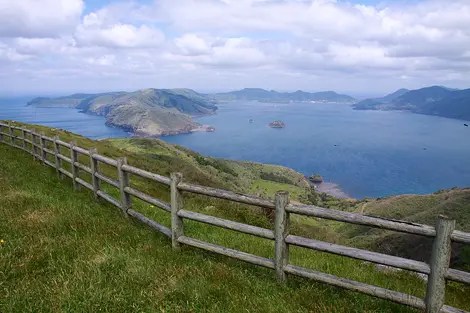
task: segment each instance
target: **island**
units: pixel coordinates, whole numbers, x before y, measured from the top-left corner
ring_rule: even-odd
[[[120,128],[131,133],[133,136],[150,137],[189,133],[203,129],[210,132],[215,131],[214,127],[204,127],[191,118],[213,114],[218,110],[211,99],[190,89],[159,89],[150,88],[131,92],[112,92],[96,94],[74,94],[69,96],[54,98],[48,98],[42,97],[31,100],[28,105],[44,107],[67,107],[76,108],[88,114],[105,116],[107,125]]]
[[[438,116],[466,120],[470,120],[470,89],[458,90],[440,86],[432,86],[414,90],[401,89],[382,98],[366,99],[353,105],[355,110],[382,110],[387,111],[392,110],[407,111],[413,113]]]
[[[215,132],[216,129],[214,128],[216,127],[210,126],[206,128],[206,132]]]
[[[318,184],[323,182],[323,177],[320,175],[318,174],[314,174],[310,176],[309,179],[312,183],[314,183]]]
[[[337,93],[333,91],[309,92],[298,90],[294,92],[280,92],[272,90],[267,90],[259,88],[243,88],[245,89],[228,92],[212,94],[208,95],[208,98],[217,101],[254,101],[276,103],[295,103],[299,102],[322,103],[353,103],[357,101],[353,97],[346,95]]]
[[[274,121],[268,124],[269,127],[274,128],[285,128],[285,123],[279,120],[275,121]]]

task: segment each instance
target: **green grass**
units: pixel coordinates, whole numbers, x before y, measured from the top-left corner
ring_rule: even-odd
[[[118,209],[101,201],[97,202],[88,190],[75,192],[69,179],[59,180],[52,168],[42,165],[25,152],[0,143],[0,238],[6,241],[0,248],[0,312],[85,312],[95,311],[124,312],[416,312],[405,307],[356,293],[290,276],[286,285],[277,284],[273,271],[185,246],[181,252],[172,251],[169,239],[124,216]],[[405,272],[388,274],[375,271],[372,266],[358,261],[299,248],[291,248],[290,263],[422,297],[426,286],[418,278]],[[186,179],[199,183],[213,185],[219,183],[202,176],[186,163],[171,163],[166,161],[143,158],[138,154],[118,149],[106,143],[93,141],[63,131],[44,129],[50,133],[58,133],[66,140],[77,139],[82,147],[98,147],[100,153],[113,157],[127,155],[131,164],[165,175],[172,171],[183,170]],[[266,257],[273,257],[273,242],[195,222],[185,221],[185,235]],[[270,216],[264,210],[229,202],[184,194],[186,209],[272,229]],[[317,220],[311,219],[296,219],[292,226],[292,233],[319,239],[343,240]],[[446,303],[469,310],[468,289],[459,284],[449,284]],[[167,187],[132,177],[132,184],[141,190],[168,202],[170,196]],[[132,204],[135,209],[168,226],[170,222],[169,214],[135,199]],[[103,165],[101,169],[107,176],[116,176],[115,169]],[[103,185],[105,190],[117,198],[118,194],[114,187]],[[82,156],[81,162],[89,165],[88,159]]]

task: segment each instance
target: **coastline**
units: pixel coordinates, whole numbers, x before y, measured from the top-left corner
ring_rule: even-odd
[[[343,199],[354,199],[354,198],[350,196],[340,189],[339,185],[334,183],[328,182],[322,182],[324,183],[316,184],[312,184],[315,186],[315,190],[318,192],[322,193],[323,192],[331,196],[332,196]]]

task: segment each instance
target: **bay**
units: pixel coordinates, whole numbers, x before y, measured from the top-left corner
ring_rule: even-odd
[[[331,104],[296,103],[282,104],[251,102],[233,102],[219,105],[218,115],[198,118],[199,123],[213,125],[217,130],[212,133],[196,133],[163,138],[168,142],[185,146],[209,156],[283,165],[294,169],[308,176],[314,173],[320,173],[327,182],[336,183],[345,194],[355,198],[380,197],[404,193],[421,194],[431,193],[441,189],[470,186],[470,128],[463,126],[464,122],[459,120],[400,112],[370,111],[357,111],[345,104]],[[275,120],[285,121],[286,128],[278,129],[268,128],[268,123]]]
[[[190,134],[162,137],[165,141],[185,146],[206,155],[239,160],[247,160],[288,166],[306,175],[319,172],[327,181],[338,185],[344,193],[354,198],[377,197],[407,193],[424,194],[456,186],[463,187],[470,186],[470,128],[462,126],[465,122],[458,120],[400,112],[364,111],[354,111],[349,105],[300,103],[282,104],[241,101],[219,104],[219,112],[215,115],[198,118],[199,123],[215,126],[216,131],[211,133],[199,132]],[[14,120],[64,129],[94,139],[129,137],[128,133],[116,128],[106,126],[104,117],[84,114],[73,108],[41,108],[24,106],[29,98],[11,99],[0,99],[0,119]],[[267,123],[281,119],[287,126],[283,129],[268,128]]]
[[[118,128],[105,126],[105,118],[101,116],[97,116],[81,113],[77,109],[71,108],[50,108],[30,106],[25,105],[32,97],[27,98],[0,98],[0,120],[13,120],[27,123],[36,124],[57,128],[64,129],[83,136],[93,139],[116,138],[127,137],[131,136],[128,133]]]

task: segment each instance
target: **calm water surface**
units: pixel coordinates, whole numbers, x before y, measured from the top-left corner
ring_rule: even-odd
[[[470,127],[463,127],[464,121],[399,112],[354,111],[348,105],[334,104],[275,104],[252,102],[235,102],[221,105],[217,115],[199,118],[198,122],[215,126],[217,132],[172,136],[163,138],[168,142],[182,145],[211,156],[284,165],[306,174],[321,173],[327,181],[335,183],[347,194],[355,198],[376,197],[404,193],[429,193],[445,188],[470,186]],[[10,119],[65,129],[93,139],[130,136],[126,132],[106,126],[104,118],[80,113],[76,109],[24,107],[28,99],[0,100],[0,119]],[[286,123],[286,129],[270,129],[266,124],[278,118]],[[255,120],[250,125],[249,119]]]
[[[239,102],[220,105],[218,115],[199,118],[199,122],[216,126],[216,132],[174,136],[163,138],[168,142],[182,145],[211,156],[284,165],[307,175],[314,173],[322,174],[325,180],[336,183],[347,194],[357,198],[382,196],[405,193],[430,193],[440,189],[458,186],[470,186],[470,128],[462,126],[465,122],[458,120],[400,112],[360,111],[353,111],[349,105],[335,104],[273,104],[253,102]],[[283,129],[274,129],[267,127],[267,123],[278,119],[284,121],[287,126]],[[254,119],[253,123],[249,124],[249,119]]]
[[[85,114],[81,113],[77,110],[72,108],[43,108],[25,105],[31,98],[0,99],[0,119],[7,120],[14,120],[27,123],[38,124],[56,128],[64,129],[81,135],[90,138],[95,139],[129,137],[128,133],[116,128],[106,126],[104,117]]]

